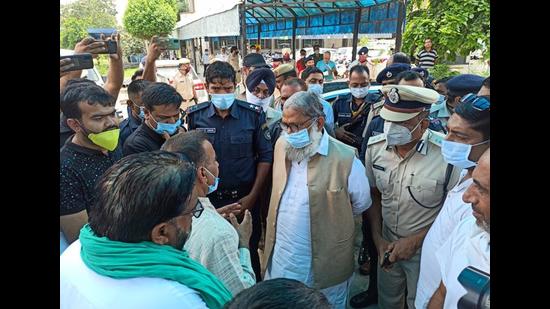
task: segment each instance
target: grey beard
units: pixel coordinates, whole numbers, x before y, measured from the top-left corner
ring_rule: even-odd
[[[311,144],[301,149],[297,149],[293,147],[287,143],[285,147],[286,158],[294,162],[300,162],[304,160],[304,159],[308,159],[316,153],[318,149],[322,136],[322,132],[318,130],[316,126],[312,126],[312,132],[309,133]]]

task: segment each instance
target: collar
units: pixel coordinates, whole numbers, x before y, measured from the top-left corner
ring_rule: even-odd
[[[143,123],[139,126],[143,127],[143,132],[144,130],[145,134],[149,136],[152,140],[163,143],[164,142],[164,138],[160,135],[157,133],[144,122],[141,122]]]
[[[323,128],[323,132],[324,131],[320,142],[319,147],[317,151],[320,155],[327,156],[328,154],[328,150],[329,146],[328,141],[329,143],[329,138],[327,132]]]
[[[238,108],[234,107],[238,104],[238,100],[236,98],[229,110],[230,110],[230,115],[236,119],[239,119],[239,115]],[[215,106],[210,101],[210,106],[208,107],[207,116],[208,118],[212,118],[215,115],[217,115]]]
[[[199,200],[204,209],[209,209],[217,212],[216,209],[211,202],[208,197],[198,197]]]
[[[72,135],[66,140],[64,147],[68,147],[67,148],[79,153],[87,155],[95,156],[99,156],[106,157],[106,155],[102,152],[98,150],[92,149],[78,145],[72,142],[72,140],[76,133]]]

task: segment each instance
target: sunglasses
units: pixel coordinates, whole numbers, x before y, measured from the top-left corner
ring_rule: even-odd
[[[472,93],[465,95],[461,100],[461,102],[471,104],[473,108],[479,111],[484,111],[489,109],[490,111],[490,102],[486,97],[478,96]]]

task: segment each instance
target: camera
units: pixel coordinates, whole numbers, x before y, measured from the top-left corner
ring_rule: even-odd
[[[459,274],[458,279],[462,286],[467,290],[467,294],[460,299],[458,303],[458,309],[485,309],[490,308],[490,274],[484,272],[472,266],[468,266]]]

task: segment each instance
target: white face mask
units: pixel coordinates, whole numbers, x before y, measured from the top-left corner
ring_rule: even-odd
[[[315,94],[319,96],[321,96],[321,95],[323,91],[323,86],[319,84],[309,84],[308,87],[308,92]]]
[[[384,126],[384,132],[386,135],[386,141],[389,146],[397,146],[404,145],[412,141],[412,134],[418,127],[422,121],[422,120],[410,131],[405,127],[401,125],[391,122],[385,121]]]
[[[369,90],[369,86],[365,86],[367,87],[350,88],[350,91],[353,97],[358,98],[365,98],[367,95]]]
[[[448,163],[463,169],[465,169],[476,166],[477,163],[469,160],[470,153],[473,146],[484,144],[489,142],[489,140],[479,143],[473,145],[443,140],[441,150],[444,160]]]
[[[261,99],[257,97],[253,94],[248,91],[248,88],[246,91],[246,96],[247,102],[251,103],[258,106],[261,106],[264,111],[264,113],[267,109],[267,108],[271,102],[273,95],[263,99]]]

